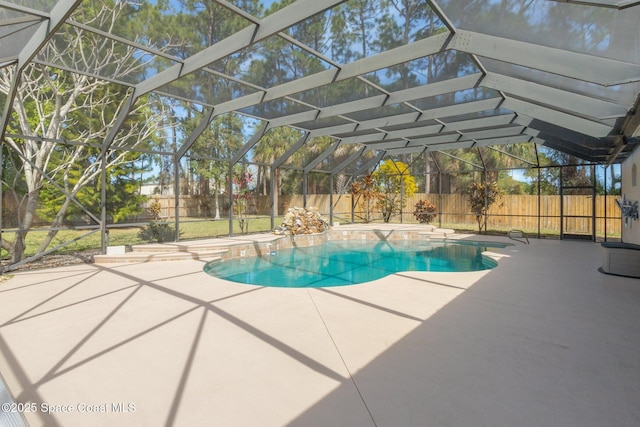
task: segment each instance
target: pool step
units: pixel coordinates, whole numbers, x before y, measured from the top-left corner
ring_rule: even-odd
[[[225,253],[228,249],[224,248],[217,244],[205,243],[180,244],[175,243],[155,243],[151,244],[131,245],[131,252],[160,253],[194,253],[214,251]]]
[[[445,238],[450,236],[454,234],[456,232],[452,229],[448,229],[432,227],[431,231],[418,232],[419,236],[424,236],[432,238]]]
[[[133,245],[130,252],[95,255],[94,260],[95,264],[129,263],[164,262],[170,261],[193,260],[200,260],[211,261],[222,258],[220,257],[229,250],[215,245],[199,244],[186,245],[171,243],[137,245]]]

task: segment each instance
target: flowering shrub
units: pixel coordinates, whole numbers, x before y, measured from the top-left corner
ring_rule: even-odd
[[[421,200],[416,203],[414,212],[413,213],[418,222],[423,223],[428,223],[432,221],[435,217],[437,213],[436,212],[436,207],[427,200]]]
[[[351,184],[351,193],[357,201],[357,204],[362,211],[362,216],[358,215],[365,223],[369,223],[373,221],[373,208],[377,206],[385,196],[378,190],[372,175],[369,174],[356,181]]]
[[[253,175],[248,172],[244,173],[236,173],[233,177],[233,182],[235,190],[233,196],[233,204],[234,214],[238,221],[242,234],[247,234],[249,227],[248,207],[251,199],[250,185],[253,181]]]
[[[473,214],[475,214],[480,232],[482,231],[484,221],[487,216],[489,208],[502,197],[500,190],[496,181],[487,183],[483,182],[471,182],[465,192],[468,195],[470,207]],[[486,223],[485,225],[485,232],[486,230]]]

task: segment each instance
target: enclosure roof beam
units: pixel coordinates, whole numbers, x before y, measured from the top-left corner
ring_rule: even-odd
[[[471,74],[426,84],[422,86],[395,91],[390,93],[386,105],[398,104],[404,102],[409,102],[421,99],[469,89],[476,87],[482,80],[483,74],[479,73]]]
[[[497,138],[473,139],[475,146],[482,147],[489,147],[495,145],[503,145],[523,143],[529,142],[532,136],[519,134],[515,136],[508,136]]]
[[[401,148],[407,146],[407,139],[396,139],[396,140],[380,142],[366,143],[365,145],[371,149],[382,150],[386,150],[396,148]]]
[[[482,167],[485,172],[487,170],[486,163],[483,156],[481,151],[479,147],[478,148],[476,144],[472,147],[476,148],[477,153],[479,158],[482,163]]]
[[[552,106],[559,111],[571,112],[572,115],[585,116],[598,120],[623,117],[628,113],[628,107],[579,94],[499,74],[489,72],[481,82],[480,86],[491,88],[536,104],[542,104]]]
[[[384,140],[392,140],[400,138],[407,138],[409,139],[419,137],[424,137],[442,134],[443,124],[433,124],[432,120],[419,121],[414,122],[417,125],[421,124],[421,126],[410,126],[398,129],[391,130],[383,128],[379,129],[384,133]],[[444,132],[448,134],[452,132]]]
[[[177,152],[176,154],[178,159],[181,159],[191,147],[198,138],[207,128],[213,120],[215,116],[213,108],[211,109],[199,123],[192,133],[188,137]]]
[[[485,169],[483,167],[472,162],[465,160],[461,158],[445,152],[443,151],[437,151],[440,153],[456,160],[470,165],[477,169],[481,170]]]
[[[358,144],[377,143],[391,141],[396,140],[399,138],[389,139],[386,138],[387,134],[384,132],[376,132],[374,133],[370,133],[358,135],[344,137],[340,138],[343,144]]]
[[[275,169],[279,167],[283,164],[309,140],[310,134],[309,132],[305,132],[286,152],[272,163],[271,168]]]
[[[526,115],[520,114],[514,121],[527,127],[523,132],[524,133],[535,137],[541,134],[552,135],[561,139],[588,146],[608,146],[605,140],[584,134],[577,131],[570,130],[559,125],[554,124],[542,121]]]
[[[549,0],[552,1],[584,5],[597,7],[618,9],[620,10],[640,4],[640,1],[636,0],[625,0],[612,3],[595,0]]]
[[[288,28],[298,22],[341,3],[346,0],[298,0],[264,18],[257,24],[253,24],[212,45],[184,60],[182,64],[175,65],[142,82],[136,86],[136,96],[141,96],[192,72],[202,68],[216,61]]]
[[[618,157],[622,151],[623,150],[624,150],[627,145],[627,140],[628,139],[623,136],[621,136],[619,140],[616,143],[616,144],[611,151],[606,161],[606,166],[611,166],[612,163],[615,162]]]
[[[258,142],[271,126],[267,123],[257,130],[247,143],[244,144],[233,156],[230,162],[231,165],[234,165],[240,161]]]
[[[420,146],[413,146],[415,147],[394,148],[388,149],[386,154],[391,155],[410,154],[424,152],[422,151],[428,150],[428,147]]]
[[[411,139],[410,142],[410,146],[427,146],[445,144],[453,143],[461,141],[462,135],[458,133],[448,133],[450,134],[436,135],[419,138]]]
[[[437,144],[429,146],[427,146],[428,151],[439,151],[446,150],[465,149],[472,148],[475,142],[472,140],[468,140],[466,141],[461,141],[450,143]],[[419,148],[424,146],[420,144],[417,144],[412,147],[417,147]]]
[[[4,106],[0,123],[0,140],[4,140],[8,123],[11,115],[11,110],[20,85],[21,75],[25,68],[29,63],[40,51],[73,12],[78,5],[82,3],[82,0],[58,0],[49,15],[49,19],[40,22],[30,38],[27,42],[21,49],[17,57],[17,64],[7,96],[4,102]]]
[[[600,162],[605,161],[609,153],[608,150],[601,154],[596,153],[592,150],[588,150],[584,148],[580,148],[579,146],[571,144],[547,134],[544,138],[545,141],[544,146],[558,150],[579,158],[586,159],[591,159],[591,161]]]
[[[269,120],[273,128],[274,127],[287,126],[292,121],[297,123],[315,120],[317,118],[318,114],[317,110],[311,110],[280,117]]]
[[[428,150],[429,149],[425,150],[425,155],[428,155],[433,162],[438,172],[438,173],[442,173],[441,167],[440,166],[438,162],[436,156],[435,158],[434,153],[433,151],[429,152]],[[429,160],[427,158],[426,162],[428,163]]]
[[[135,100],[134,91],[130,90],[127,101],[124,103],[117,116],[113,126],[109,130],[102,145],[103,147],[103,152],[105,152],[111,145],[115,139],[121,127],[124,123],[135,104]]]
[[[450,117],[483,111],[492,110],[497,108],[502,100],[501,98],[491,98],[478,101],[473,101],[425,110],[420,114],[409,113],[394,117],[393,121],[384,122],[380,119],[367,121],[363,121],[358,124],[349,124],[313,129],[314,135],[327,135],[340,138],[342,134],[349,132],[380,128],[387,126],[408,124],[442,117]]]
[[[536,138],[539,138],[545,141],[545,146],[547,140],[554,142],[559,146],[571,146],[578,152],[582,152],[583,159],[588,159],[593,162],[593,155],[601,156],[609,154],[611,150],[609,146],[604,144],[594,145],[578,143],[570,139],[563,138],[542,132],[537,134]]]
[[[391,140],[401,138],[412,139],[420,136],[420,138],[457,132],[461,134],[475,130],[497,128],[511,124],[516,114],[510,113],[493,116],[489,116],[476,119],[462,120],[453,122],[434,124],[429,120],[424,120],[424,126],[414,126],[408,127],[398,130],[388,131],[383,127],[379,128],[380,132],[363,135],[348,136],[346,135],[335,135],[340,137],[346,142],[358,142],[362,141],[371,142],[382,142],[387,139]],[[412,113],[400,116],[393,116],[399,119],[393,125],[403,123],[407,124],[413,116]],[[371,127],[361,122],[357,130],[366,130]],[[374,141],[377,136],[379,141]],[[422,122],[415,122],[416,125]]]
[[[439,82],[436,82],[415,88],[407,89],[391,93],[390,95],[384,94],[325,107],[318,107],[319,112],[315,118],[317,119],[336,116],[349,113],[368,110],[377,107],[413,101],[419,99],[450,93],[471,88],[477,85],[483,75],[477,73],[470,75],[451,79]],[[301,122],[296,116],[285,116],[280,119],[279,125],[294,125]],[[238,100],[229,101],[229,104],[216,107],[216,111],[225,111],[230,110],[229,106],[233,101],[237,104]],[[251,106],[256,100],[250,101],[247,95],[247,100],[241,107]],[[415,117],[415,113],[409,113],[411,117]],[[232,109],[238,109],[237,105],[235,105]]]
[[[524,42],[465,30],[458,30],[446,48],[456,50],[559,75],[605,86],[611,86],[640,80],[640,64],[628,63],[616,60]]]
[[[404,138],[411,139],[415,137],[427,137],[458,132],[463,134],[467,131],[506,125],[511,124],[516,116],[513,112],[508,114],[504,114],[473,119],[444,123],[442,121],[438,124],[433,125],[431,119],[423,121],[418,121],[414,123],[417,124],[424,122],[424,126],[412,126],[397,130],[385,130],[385,139]]]
[[[614,127],[602,123],[586,119],[557,110],[525,101],[513,98],[507,98],[502,105],[502,107],[525,115],[575,131],[581,133],[595,137],[604,137],[610,134]]]
[[[467,132],[462,133],[461,141],[468,140],[475,140],[493,138],[498,138],[508,136],[521,135],[525,128],[524,126],[518,125],[508,125],[508,126],[492,128],[493,129],[487,129],[471,130]]]
[[[444,12],[439,5],[437,1],[427,0],[427,3],[432,10],[436,13],[439,18],[445,25],[451,33],[455,33],[457,30],[453,23],[448,16]]]
[[[342,170],[362,156],[362,154],[366,151],[366,147],[362,147],[361,149],[351,155],[337,166],[333,169],[329,172],[333,175],[334,175]]]
[[[419,138],[413,138],[407,135],[401,139],[384,137],[388,134],[378,133],[354,136],[342,139],[342,143],[359,143],[385,150],[389,149],[406,148],[414,147],[413,151],[419,151],[421,147],[438,145],[438,149],[458,147],[465,147],[473,143],[481,146],[485,145],[518,143],[528,140],[529,136],[522,136],[525,126],[498,127],[490,128],[479,126],[475,128],[470,128],[465,131],[453,131],[445,133],[420,134]],[[475,119],[470,121],[477,125],[487,119],[488,123],[495,124],[500,123],[493,116],[486,119]],[[398,132],[395,136],[401,136],[402,132]],[[410,153],[411,150],[404,150]]]
[[[381,94],[366,98],[320,108],[319,111],[318,118],[324,118],[336,116],[370,109],[384,106],[389,96],[386,94]]]
[[[374,71],[430,55],[442,51],[446,45],[448,34],[440,34],[402,46],[343,65],[341,69],[330,69],[266,89],[261,101],[267,101],[293,95],[301,92],[332,83],[358,77]],[[216,105],[217,111],[222,112],[232,111],[237,108],[229,105],[233,101],[228,101]],[[413,90],[432,90],[426,87]],[[247,96],[238,98],[239,101]],[[469,84],[466,81],[463,85]]]
[[[332,155],[341,143],[338,139],[333,145],[319,155],[307,165],[303,169],[303,173],[307,173],[320,163],[331,155]]]
[[[462,132],[472,129],[488,128],[496,126],[503,126],[512,124],[516,116],[516,113],[505,113],[507,114],[502,114],[490,116],[452,122],[442,122],[443,126],[441,132],[453,132],[457,131]]]
[[[355,176],[359,176],[363,175],[363,172],[367,171],[367,174],[371,172],[385,155],[387,151],[381,150],[380,150],[376,156],[368,162],[367,162],[358,169],[353,175]]]

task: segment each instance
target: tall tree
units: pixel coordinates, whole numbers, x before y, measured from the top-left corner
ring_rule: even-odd
[[[384,222],[389,222],[393,214],[401,210],[406,204],[407,198],[413,195],[417,190],[415,179],[410,173],[409,166],[405,163],[387,158],[372,174],[373,178],[379,191],[384,196],[379,202],[379,206],[382,210]]]
[[[229,179],[229,161],[235,152],[241,147],[243,142],[242,134],[243,122],[237,114],[226,114],[216,116],[211,124],[199,137],[190,149],[191,165],[200,182],[207,183],[201,186],[201,195],[212,195],[214,204],[214,219],[220,219],[220,197],[226,190]],[[195,120],[183,122],[186,133],[192,132],[196,124]]]
[[[220,219],[220,202],[219,197],[226,189],[229,170],[228,162],[232,155],[242,144],[242,119],[236,114],[225,114],[216,116],[210,124],[190,148],[191,170],[195,173],[201,195],[213,196],[214,219]],[[175,38],[173,52],[178,57],[185,58],[221,41],[251,23],[238,14],[214,1],[190,0],[180,0],[178,4],[182,7],[175,11],[175,25],[171,27]],[[209,72],[192,74],[173,84],[172,90],[179,94],[185,93],[210,105],[230,100],[237,95],[238,85],[223,75],[238,76],[251,60],[254,54],[253,49],[249,48],[223,58],[209,65],[208,68],[222,74],[216,76]],[[185,135],[191,135],[202,118],[201,108],[182,101],[181,108],[195,112],[181,120],[180,131]],[[256,16],[263,16],[263,6],[256,0],[242,0],[233,4]]]
[[[279,127],[270,130],[261,138],[254,148],[253,153],[253,159],[257,162],[262,164],[259,169],[258,185],[262,185],[262,194],[269,194],[268,186],[269,182],[267,171],[269,165],[282,156],[295,142],[301,138],[302,132],[290,127]],[[283,178],[280,169],[274,169],[274,176],[275,182],[274,204],[278,206],[277,196],[282,195]]]

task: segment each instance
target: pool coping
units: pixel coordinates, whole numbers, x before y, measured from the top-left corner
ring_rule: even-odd
[[[452,229],[442,232],[426,231],[420,228],[378,228],[338,227],[321,233],[290,235],[273,235],[271,239],[254,240],[249,243],[245,241],[227,244],[227,250],[209,263],[223,262],[234,259],[265,256],[280,250],[298,247],[308,247],[322,244],[331,241],[401,241],[454,242],[458,240],[466,240],[469,235],[455,234]],[[492,251],[485,251],[481,253],[497,262],[505,255],[504,254]],[[512,246],[512,243],[499,242],[500,245]],[[480,242],[491,242],[491,240],[473,240]]]

